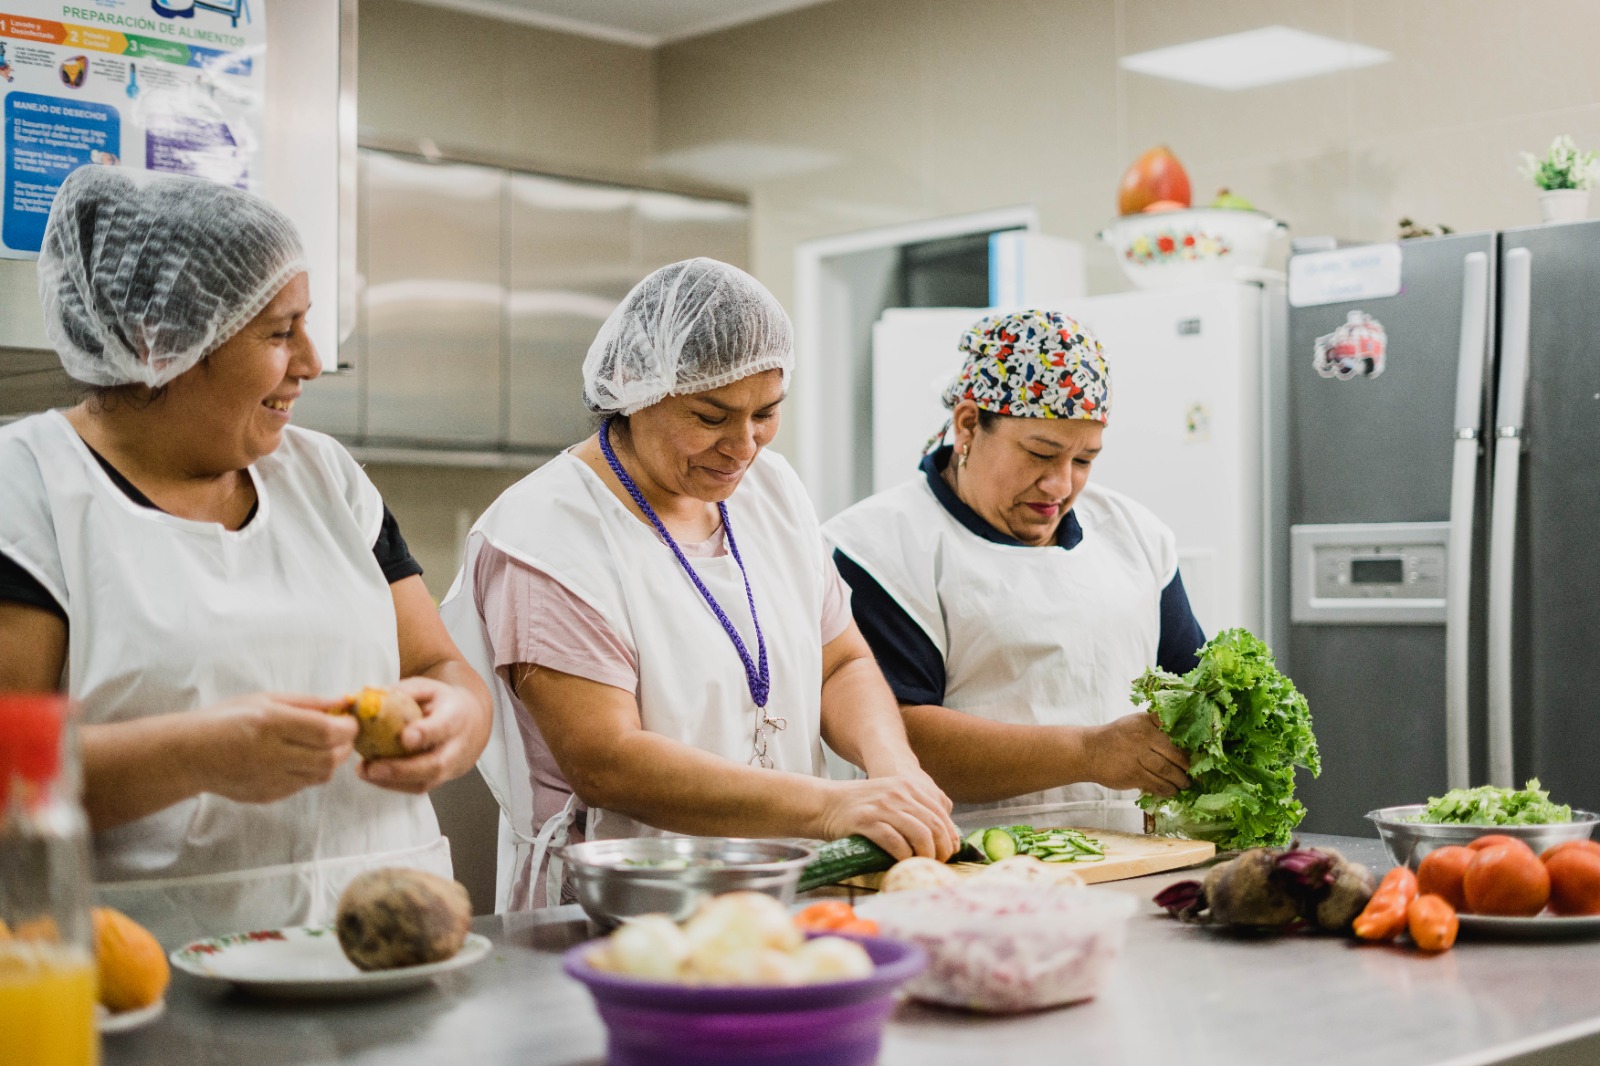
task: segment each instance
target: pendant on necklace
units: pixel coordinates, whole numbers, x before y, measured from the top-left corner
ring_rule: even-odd
[[[755,728],[753,740],[753,753],[749,764],[768,769],[774,768],[774,764],[768,754],[768,742],[770,734],[787,728],[786,717],[774,716],[764,707],[759,709],[761,716]]]

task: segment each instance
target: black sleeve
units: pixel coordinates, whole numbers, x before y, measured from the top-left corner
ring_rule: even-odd
[[[43,609],[57,616],[64,622],[68,621],[65,609],[44,586],[28,571],[4,553],[0,551],[0,603],[10,603]]]
[[[900,605],[862,568],[841,551],[835,550],[833,557],[839,572],[852,591],[852,612],[892,690],[901,703],[917,705],[940,705],[944,699],[946,678],[944,661],[931,639]]]
[[[412,555],[395,518],[385,503],[381,528],[373,548],[373,553],[383,572],[388,583],[393,584],[408,577],[423,574],[423,569]]]
[[[1181,577],[1181,572],[1175,572],[1174,576],[1162,592],[1160,602],[1160,629],[1157,653],[1157,665],[1170,673],[1183,674],[1194,668],[1199,662],[1198,652],[1207,639],[1192,611]]]

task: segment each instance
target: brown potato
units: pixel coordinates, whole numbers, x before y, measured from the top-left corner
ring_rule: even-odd
[[[345,889],[339,901],[336,925],[340,945],[351,962],[366,972],[442,961],[453,956],[465,941],[471,918],[471,904],[464,885],[417,869],[385,868],[360,874]]]
[[[357,719],[359,732],[353,746],[363,759],[369,760],[404,756],[408,753],[401,743],[400,737],[407,725],[424,717],[423,711],[413,698],[399,690],[368,687],[346,701],[334,712],[353,715]]]

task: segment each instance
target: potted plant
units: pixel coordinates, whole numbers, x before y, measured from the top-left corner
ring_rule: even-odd
[[[1600,178],[1600,153],[1578,151],[1571,137],[1563,135],[1555,138],[1543,159],[1524,152],[1521,172],[1540,188],[1540,208],[1543,222],[1562,222],[1582,220],[1587,217],[1589,190]]]

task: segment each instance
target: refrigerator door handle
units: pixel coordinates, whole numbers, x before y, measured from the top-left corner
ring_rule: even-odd
[[[1488,324],[1489,264],[1486,252],[1472,252],[1464,257],[1450,516],[1446,571],[1446,743],[1448,788],[1470,787],[1469,626],[1472,585],[1472,556],[1478,461],[1481,432]]]
[[[1516,538],[1525,395],[1529,361],[1531,304],[1531,252],[1523,247],[1509,251],[1505,258],[1500,377],[1498,391],[1491,499],[1488,587],[1488,751],[1490,784],[1513,788],[1513,620]]]

